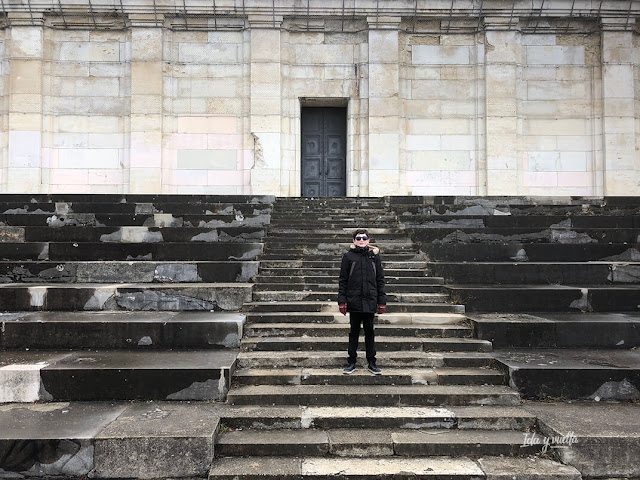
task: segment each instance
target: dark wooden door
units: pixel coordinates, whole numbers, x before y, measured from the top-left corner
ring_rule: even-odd
[[[330,107],[302,107],[301,112],[301,180],[303,197],[346,196],[346,108]]]

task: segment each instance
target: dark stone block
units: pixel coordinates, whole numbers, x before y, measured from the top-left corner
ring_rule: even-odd
[[[0,243],[0,260],[47,260],[49,253],[49,245],[46,243]]]
[[[0,262],[0,283],[73,283],[76,279],[76,272],[77,264],[69,263],[39,262]]]
[[[451,293],[453,302],[466,305],[467,311],[478,312],[522,312],[555,311],[567,312],[588,309],[588,304],[584,298],[581,289],[565,287],[551,288],[531,286],[498,286],[494,287],[478,286],[452,286],[447,288]]]

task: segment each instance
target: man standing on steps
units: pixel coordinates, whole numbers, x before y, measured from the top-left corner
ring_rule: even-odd
[[[357,229],[353,234],[353,244],[342,258],[339,282],[338,302],[340,311],[343,315],[350,312],[350,327],[347,365],[342,372],[350,375],[356,368],[357,349],[361,324],[364,328],[366,356],[368,364],[368,370],[375,375],[381,374],[381,370],[376,366],[376,356],[374,332],[374,319],[375,313],[381,314],[385,312],[386,308],[385,279],[378,248],[369,246],[370,239],[366,229]]]

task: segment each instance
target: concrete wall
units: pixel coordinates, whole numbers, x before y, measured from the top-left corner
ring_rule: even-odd
[[[347,193],[354,195],[640,195],[640,52],[635,18],[640,12],[616,12],[616,4],[607,5],[608,17],[600,18],[589,8],[578,18],[562,18],[563,0],[555,1],[554,19],[533,11],[514,16],[495,8],[478,17],[473,8],[459,18],[430,14],[407,15],[407,1],[382,1],[383,15],[363,0],[360,10],[351,2],[344,16],[313,1],[317,15],[306,16],[293,6],[270,12],[256,7],[241,14],[237,5],[225,13],[177,15],[138,7],[120,17],[77,15],[73,18],[41,12],[9,12],[0,39],[0,192],[191,193],[300,195],[300,113],[302,105],[347,106]]]

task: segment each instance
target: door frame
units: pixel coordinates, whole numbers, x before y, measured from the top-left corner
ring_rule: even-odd
[[[345,190],[346,196],[352,196],[353,176],[353,167],[354,163],[352,146],[354,141],[353,136],[354,129],[352,111],[353,104],[348,97],[299,97],[297,104],[297,126],[296,157],[297,169],[298,173],[297,178],[298,182],[296,196],[302,197],[302,107],[334,107],[345,108],[346,113],[345,124],[345,136],[346,142],[345,146],[346,150],[345,155]]]

